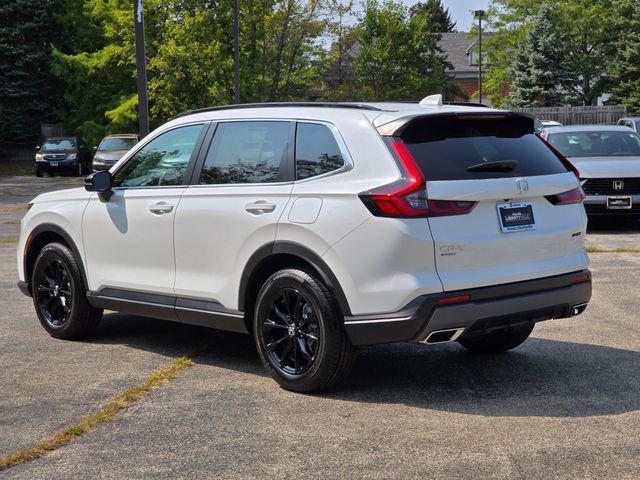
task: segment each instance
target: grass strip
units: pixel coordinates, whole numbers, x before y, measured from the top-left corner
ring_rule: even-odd
[[[0,243],[4,244],[8,244],[17,243],[18,241],[18,239],[14,238],[1,238],[0,241]]]
[[[587,253],[640,253],[640,249],[621,248],[611,249],[603,249],[595,247],[590,247],[586,249]]]
[[[145,396],[152,390],[173,380],[184,370],[194,364],[190,357],[181,357],[160,368],[153,373],[141,384],[132,387],[116,395],[99,411],[84,416],[81,420],[62,429],[52,437],[41,442],[33,447],[17,451],[6,456],[0,458],[0,471],[40,458],[57,449],[71,442],[77,438],[105,423],[114,420],[120,411],[132,405]]]

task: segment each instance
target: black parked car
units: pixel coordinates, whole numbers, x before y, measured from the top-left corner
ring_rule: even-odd
[[[35,157],[36,167],[36,176],[41,177],[45,173],[51,174],[62,173],[70,173],[81,176],[91,172],[91,153],[85,142],[80,137],[50,137],[40,148],[39,146]]]

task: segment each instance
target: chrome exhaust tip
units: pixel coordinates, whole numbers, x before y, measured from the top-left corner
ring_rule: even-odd
[[[436,343],[451,342],[455,341],[461,336],[465,329],[465,327],[450,329],[432,331],[421,343],[430,344]]]
[[[583,313],[587,306],[587,303],[583,303],[581,304],[575,305],[571,307],[570,317],[571,316],[575,316],[580,314]]]

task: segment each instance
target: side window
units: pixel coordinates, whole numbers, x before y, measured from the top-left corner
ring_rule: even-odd
[[[113,185],[117,187],[160,186],[182,185],[185,172],[203,126],[202,123],[173,129],[160,135],[148,143],[127,161],[125,165],[115,173]]]
[[[199,182],[201,184],[231,184],[254,183],[269,183],[287,180],[287,164],[290,122],[266,121],[243,121],[241,122],[225,122],[218,124],[216,131],[205,161]]]
[[[344,159],[334,136],[331,130],[325,125],[320,124],[299,122],[297,125],[295,154],[296,162],[296,178],[300,180],[327,173],[340,168],[344,165]]]

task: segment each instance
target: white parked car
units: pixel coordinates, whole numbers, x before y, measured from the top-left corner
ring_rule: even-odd
[[[586,222],[582,193],[572,167],[535,135],[532,116],[475,107],[443,105],[438,95],[416,104],[352,104],[302,103],[245,105],[206,109],[181,115],[151,133],[110,169],[86,177],[85,187],[43,194],[34,199],[21,225],[18,258],[21,291],[34,298],[35,310],[44,328],[55,338],[78,338],[95,330],[105,309],[253,334],[263,365],[283,387],[300,392],[326,388],[347,375],[356,345],[406,341],[428,344],[455,340],[471,351],[497,353],[514,348],[527,338],[538,321],[581,314],[591,296],[591,280],[584,245]]]
[[[571,126],[550,128],[544,133],[547,140],[576,166],[580,173],[581,184],[586,196],[584,204],[588,215],[623,215],[629,217],[640,217],[640,138],[637,133],[624,126],[591,125],[593,126]]]
[[[629,127],[637,133],[640,133],[640,117],[631,117],[627,118],[621,118],[617,123],[617,125]]]

